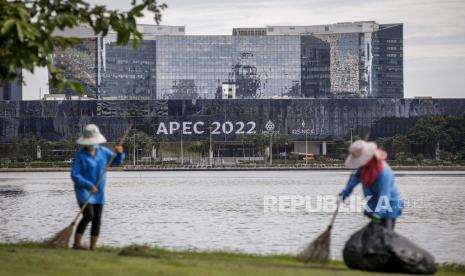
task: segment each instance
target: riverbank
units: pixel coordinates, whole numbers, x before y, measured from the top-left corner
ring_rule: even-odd
[[[0,244],[0,275],[150,275],[267,275],[341,275],[346,276],[369,275],[393,275],[380,273],[364,272],[348,269],[341,261],[332,261],[325,265],[313,264],[305,265],[298,261],[292,256],[285,255],[263,256],[222,252],[180,252],[154,248],[131,248],[124,250],[117,248],[106,248],[100,249],[95,252],[48,248],[36,243],[26,244]],[[436,275],[465,275],[465,269],[463,265],[446,265],[441,267]]]
[[[342,171],[352,171],[340,166],[327,166],[297,167],[276,166],[274,167],[259,166],[249,167],[219,167],[197,166],[161,166],[157,167],[143,166],[129,166],[122,168],[108,168],[109,171],[331,171],[335,170]],[[465,166],[392,166],[394,171],[446,171],[465,172]],[[34,168],[30,167],[20,168],[11,168],[0,168],[0,173],[3,172],[67,172],[71,169],[68,167],[54,167]]]

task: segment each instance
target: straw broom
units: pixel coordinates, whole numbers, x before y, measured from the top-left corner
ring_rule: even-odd
[[[331,232],[334,222],[339,210],[339,207],[343,199],[338,198],[337,202],[337,206],[335,211],[328,226],[325,231],[321,234],[306,247],[301,253],[297,255],[297,259],[298,259],[306,263],[310,262],[321,263],[325,263],[329,260],[330,256],[330,252]],[[353,174],[352,172],[349,177],[349,181],[352,178]]]
[[[337,207],[333,215],[330,223],[325,231],[321,234],[306,247],[301,253],[297,255],[297,259],[298,259],[306,263],[310,262],[323,263],[328,262],[330,255],[330,243],[331,239],[330,239],[332,227],[339,209],[339,206],[342,200],[338,198]],[[369,135],[370,137],[370,132],[367,132],[362,140],[368,141]],[[349,179],[350,180],[354,174],[351,172]]]
[[[328,261],[330,256],[330,238],[332,227],[339,209],[339,201],[338,199],[337,207],[333,215],[330,223],[325,231],[321,234],[306,247],[297,257],[300,260],[306,263],[311,262],[324,263]]]
[[[75,226],[77,221],[84,210],[87,206],[89,201],[93,194],[91,192],[88,197],[80,209],[74,220],[65,228],[60,231],[54,236],[50,239],[46,241],[47,245],[55,247],[64,247],[64,248],[68,247],[70,239],[74,231]],[[122,146],[123,143],[132,127],[132,124],[129,124],[128,128],[127,128],[122,137],[118,145],[118,146]],[[95,186],[97,189],[106,171],[106,169],[101,172],[94,186]],[[111,165],[115,158],[117,154],[114,154],[105,167],[107,168]]]

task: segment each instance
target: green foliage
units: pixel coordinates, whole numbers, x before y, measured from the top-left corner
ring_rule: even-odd
[[[289,135],[280,134],[278,134],[273,136],[273,144],[277,146],[284,146],[289,143],[288,136]]]
[[[75,138],[62,140],[54,142],[42,139],[38,139],[34,136],[28,136],[26,137],[16,137],[10,141],[0,142],[0,151],[2,155],[0,159],[4,159],[2,163],[7,163],[7,161],[14,162],[49,161],[63,161],[71,159],[81,146],[76,143]],[[160,148],[164,146],[165,139],[161,137],[152,137],[141,131],[137,131],[130,134],[123,144],[124,151],[129,154],[128,158],[132,158],[132,154],[135,147],[138,158],[143,157],[150,156],[152,151],[152,147],[156,148],[159,156],[160,156]],[[37,159],[37,151],[39,147],[41,154],[41,158]],[[134,136],[136,144],[134,148]],[[111,144],[106,146],[111,148]]]
[[[81,39],[70,37],[63,37],[54,35],[54,31],[77,27],[82,24],[90,26],[98,36],[106,36],[111,29],[117,33],[117,44],[126,45],[132,37],[133,47],[137,47],[138,43],[142,38],[142,34],[137,30],[136,19],[143,16],[143,11],[148,10],[154,14],[154,19],[157,24],[161,21],[161,11],[167,7],[165,4],[157,4],[156,0],[132,0],[132,8],[127,12],[121,12],[117,10],[110,10],[102,5],[92,6],[82,0],[56,0],[52,1],[42,0],[14,1],[0,0],[0,61],[0,83],[12,81],[20,76],[17,69],[21,68],[33,72],[36,67],[47,67],[50,75],[50,86],[58,87],[60,91],[70,88],[80,93],[84,93],[84,88],[77,82],[65,79],[61,70],[52,64],[52,53],[55,48],[65,49],[79,44]]]
[[[395,158],[397,161],[397,154],[401,153],[405,154],[411,152],[411,142],[407,136],[398,134],[392,137],[385,137],[377,139],[377,143],[380,148],[382,148],[387,151],[390,159]]]
[[[401,164],[403,162],[407,159],[407,153],[403,152],[399,152],[395,154],[395,158],[397,162]]]
[[[200,157],[203,153],[207,153],[209,150],[209,141],[196,141],[191,143],[190,143],[187,149],[190,152],[199,154]]]
[[[253,146],[258,149],[262,156],[265,154],[265,149],[268,145],[269,147],[270,139],[269,135],[268,135],[261,133],[256,133],[254,134],[248,136],[250,136],[249,138]]]
[[[134,153],[134,148],[137,152],[138,157],[150,156],[152,149],[152,147],[157,149],[158,152],[160,146],[164,143],[164,139],[157,137],[155,138],[148,135],[142,131],[135,131],[130,134],[123,144],[124,151],[130,154]],[[131,156],[128,158],[132,158],[132,154]],[[139,155],[142,154],[142,156]]]
[[[337,159],[344,160],[346,157],[348,153],[348,149],[350,145],[350,141],[346,141],[343,139],[339,137],[334,140],[334,143],[332,147],[332,157]]]
[[[392,151],[395,153],[406,152],[410,152],[410,142],[407,136],[403,135],[397,135],[392,138],[392,142],[391,147],[392,145]]]
[[[37,151],[40,149],[42,161],[63,161],[71,158],[79,147],[75,142],[75,139],[62,140],[55,142],[48,141],[43,139],[38,139],[34,136],[28,136],[24,137],[16,137],[9,141],[0,143],[0,152],[2,152],[2,158],[6,160],[17,162],[29,162],[40,159],[37,158]]]
[[[444,156],[449,159],[465,159],[465,114],[461,116],[432,116],[424,117],[418,120],[414,128],[410,129],[408,133],[408,137],[412,144],[414,144],[419,147],[424,155],[431,158],[435,157],[436,148],[438,144],[441,150],[450,153],[451,156],[448,153]]]
[[[436,158],[436,149],[438,145],[440,150],[439,155],[441,160],[449,161],[458,159],[465,160],[465,114],[461,116],[428,116],[419,119],[414,127],[410,129],[407,135],[398,135],[391,137],[385,137],[377,139],[378,146],[385,149],[388,153],[390,159],[395,159],[402,162],[412,154],[418,163],[422,163],[425,158],[433,159]]]
[[[428,156],[434,155],[435,149],[437,144],[441,138],[444,134],[444,129],[447,122],[445,118],[441,116],[427,116],[429,117],[424,117],[418,120],[414,128],[410,129],[408,135],[412,143],[423,145],[425,152]]]
[[[417,154],[415,157],[415,158],[417,162],[417,163],[421,165],[424,160],[425,159],[423,154],[419,153],[421,154]]]
[[[442,149],[439,153],[440,160],[450,161],[454,159],[454,155],[450,152],[443,150]]]

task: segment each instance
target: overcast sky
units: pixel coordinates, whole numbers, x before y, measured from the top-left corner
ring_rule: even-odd
[[[169,9],[164,10],[162,24],[169,25],[186,25],[186,34],[232,34],[232,27],[262,27],[268,25],[306,25],[327,24],[339,22],[375,20],[380,23],[404,23],[404,88],[406,97],[423,96],[464,98],[465,94],[465,0],[305,0],[288,0],[284,1],[270,0],[166,0]],[[40,80],[46,78],[46,72],[42,71],[32,77],[26,75],[27,89],[26,94],[37,93],[38,87],[44,86]],[[131,0],[92,0],[88,2],[106,5],[110,8],[121,9],[129,9]],[[140,23],[153,24],[153,16],[147,15]]]

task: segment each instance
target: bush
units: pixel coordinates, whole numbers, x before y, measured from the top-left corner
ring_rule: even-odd
[[[450,161],[454,159],[454,158],[453,154],[447,151],[441,150],[439,153],[440,160]]]
[[[405,165],[410,166],[414,166],[418,165],[418,163],[416,159],[412,158],[407,158],[402,162],[404,166]]]
[[[402,164],[407,158],[407,154],[404,152],[398,152],[400,153],[396,153],[395,156],[396,161],[400,164]]]
[[[418,163],[419,164],[421,165],[424,160],[425,159],[423,154],[419,153],[421,154],[417,154],[415,158]]]

